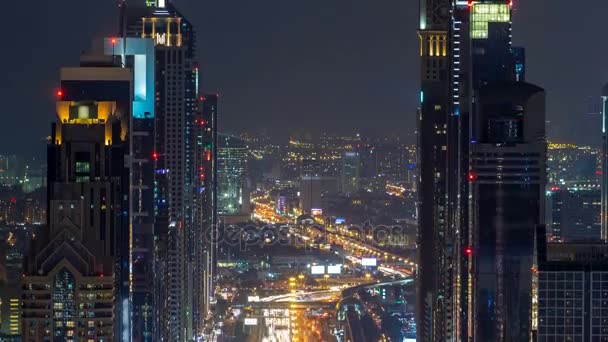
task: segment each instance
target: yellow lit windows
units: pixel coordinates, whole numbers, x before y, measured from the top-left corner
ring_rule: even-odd
[[[509,4],[502,4],[480,3],[478,4],[474,4],[471,9],[471,39],[484,39],[488,38],[488,31],[489,23],[505,23],[510,21],[511,11]]]

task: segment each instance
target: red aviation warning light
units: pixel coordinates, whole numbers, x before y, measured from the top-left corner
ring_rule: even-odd
[[[471,247],[466,247],[465,250],[465,254],[468,256],[472,255],[473,251]]]
[[[56,96],[60,98],[63,96],[63,91],[61,90],[57,90],[56,92]]]
[[[158,160],[158,154],[157,152],[153,152],[152,155],[153,160],[156,161]]]
[[[477,178],[476,174],[474,172],[470,172],[468,176],[468,178],[470,182],[474,182]]]

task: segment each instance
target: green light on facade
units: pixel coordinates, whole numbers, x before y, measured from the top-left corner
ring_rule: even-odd
[[[156,0],[146,0],[146,5],[149,7],[155,7],[156,5]]]
[[[489,23],[503,23],[510,22],[511,12],[509,4],[498,4],[480,3],[474,5],[471,10],[471,39],[488,39],[488,33]]]

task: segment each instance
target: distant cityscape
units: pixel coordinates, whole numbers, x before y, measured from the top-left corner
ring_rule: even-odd
[[[585,139],[598,141],[591,147],[547,138],[546,90],[527,81],[526,49],[512,44],[514,2],[506,0],[420,0],[418,29],[420,62],[419,89],[414,125],[393,136],[334,131],[321,120],[309,132],[230,131],[224,128],[224,104],[232,100],[203,85],[205,66],[199,63],[200,51],[211,48],[192,22],[171,0],[118,0],[116,34],[93,38],[90,49],[71,48],[80,61],[60,68],[54,95],[54,119],[49,122],[45,158],[35,158],[0,151],[0,341],[55,341],[370,342],[486,342],[599,342],[608,340],[608,87],[600,88],[592,111],[603,123]]]
[[[417,161],[415,145],[403,143],[395,139],[364,137],[358,134],[344,135],[325,133],[318,136],[294,136],[282,144],[271,142],[267,135],[250,133],[236,134],[218,134],[218,214],[225,225],[264,224],[281,226],[307,218],[337,232],[335,236],[323,236],[323,231],[305,227],[305,233],[313,237],[314,245],[324,250],[323,240],[331,251],[339,247],[347,249],[349,244],[338,240],[369,241],[369,251],[360,254],[355,250],[353,256],[375,256],[374,248],[415,260],[417,237]],[[29,252],[29,242],[47,225],[47,167],[34,160],[27,163],[18,155],[0,155],[3,167],[0,173],[0,242],[1,336],[19,336],[21,329],[21,295],[18,290],[24,272],[23,261]],[[601,238],[601,153],[599,148],[551,142],[548,146],[546,205],[548,240],[556,243],[594,241]],[[271,293],[273,288],[279,289],[281,281],[289,282],[289,275],[304,275],[307,282],[315,279],[306,266],[316,262],[328,263],[328,268],[345,267],[346,260],[319,255],[304,241],[299,241],[307,253],[283,250],[281,246],[262,248],[253,239],[248,253],[242,254],[242,247],[224,246],[219,260],[221,297],[235,305],[247,305],[246,298],[261,293],[253,289],[261,286]],[[394,300],[403,301],[402,334],[415,336],[413,298],[400,297],[408,293],[414,295],[406,286],[396,298],[375,292],[367,300],[373,302],[373,298],[382,298],[375,305],[381,307]],[[266,280],[250,280],[255,286],[243,287],[241,272],[251,272],[251,267],[261,258],[274,260],[257,271],[266,274]],[[379,242],[374,236],[379,226],[398,229],[387,229]],[[275,232],[266,237],[271,247],[277,237]],[[343,281],[353,281],[338,277],[331,282],[339,285]],[[389,273],[410,271],[384,269]],[[324,329],[336,329],[329,323]]]

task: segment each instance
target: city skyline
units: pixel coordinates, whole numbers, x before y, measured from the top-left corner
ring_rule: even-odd
[[[567,7],[544,0],[419,0],[412,4],[401,1],[311,0],[305,3],[178,0],[114,0],[86,7],[74,0],[55,6],[47,2],[35,6],[28,26],[15,22],[23,36],[1,60],[10,86],[3,94],[6,111],[36,111],[38,118],[8,114],[0,131],[0,341],[229,341],[394,342],[487,341],[508,342],[587,341],[608,339],[608,75],[602,49],[585,46],[601,31],[601,20],[590,17],[575,26],[570,20],[589,7]],[[11,1],[14,14],[27,12]]]
[[[381,134],[383,130],[412,133],[415,126],[416,95],[418,62],[416,45],[417,5],[395,0],[374,3],[363,1],[348,6],[345,2],[293,4],[285,5],[273,0],[254,5],[243,2],[209,2],[178,0],[174,1],[199,29],[199,63],[204,66],[202,88],[208,92],[220,92],[224,104],[224,120],[219,130],[260,129],[270,121],[274,131],[314,130],[317,121],[323,118],[332,130],[356,130],[364,127],[372,133]],[[601,144],[599,128],[596,137],[586,133],[597,124],[596,117],[585,115],[589,108],[589,96],[596,96],[608,75],[601,44],[597,53],[584,55],[584,63],[575,63],[581,58],[577,52],[586,49],[582,36],[598,40],[601,34],[601,14],[608,8],[608,3],[596,2],[597,10],[587,12],[586,7],[542,1],[514,1],[514,45],[527,46],[527,79],[547,89],[547,116],[549,137],[585,144]],[[14,85],[0,94],[5,107],[3,113],[7,120],[0,130],[0,144],[2,152],[42,154],[41,143],[47,135],[46,124],[53,119],[53,105],[58,66],[77,63],[77,56],[69,46],[75,46],[80,50],[89,50],[91,38],[116,35],[117,7],[114,1],[94,3],[96,16],[74,16],[90,7],[77,1],[68,1],[61,6],[47,1],[36,5],[41,9],[32,13],[31,23],[16,34],[43,35],[49,37],[33,45],[26,39],[15,39],[15,53],[0,56],[6,81]],[[25,0],[7,3],[9,13],[26,13],[30,3]],[[574,25],[560,25],[561,17],[589,18]],[[316,98],[321,107],[311,112],[305,104]],[[17,25],[18,16],[11,16],[8,26]],[[43,52],[55,48],[58,53],[48,56]],[[28,68],[12,68],[22,62],[26,61]],[[368,122],[369,113],[382,120]],[[36,60],[42,54],[48,59],[44,64]],[[56,29],[51,33],[43,33],[50,24]],[[554,18],[548,23],[539,22],[539,18]],[[560,39],[544,39],[548,33]],[[33,95],[41,101],[28,101]],[[340,29],[327,33],[334,25]],[[72,25],[79,26],[79,30],[70,29]],[[586,119],[592,123],[581,124]],[[544,63],[549,58],[554,62]]]

